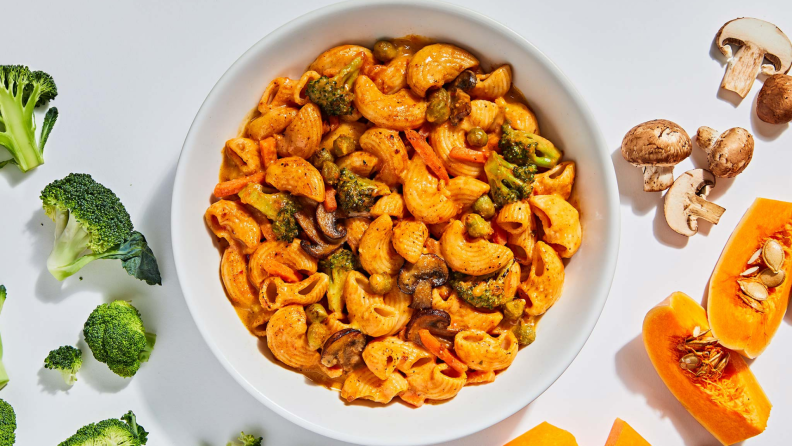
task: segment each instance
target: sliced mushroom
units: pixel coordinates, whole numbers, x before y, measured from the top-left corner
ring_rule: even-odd
[[[640,124],[632,128],[624,137],[621,148],[624,159],[635,166],[643,168],[644,180],[644,191],[651,192],[662,191],[669,188],[673,182],[673,167],[691,154],[692,150],[691,140],[685,130],[675,123],[667,120],[657,119]]]
[[[312,241],[302,240],[300,244],[301,248],[310,255],[318,259],[323,259],[327,257],[337,250],[343,244],[344,239],[338,242],[330,243],[326,240],[318,232],[314,220],[310,214],[304,210],[295,213],[295,218],[307,236]]]
[[[757,104],[756,111],[759,118],[763,121],[772,124],[782,124],[792,121],[792,76],[781,74],[776,74],[766,79],[757,99]]]
[[[338,211],[328,212],[325,210],[324,205],[321,204],[317,206],[316,213],[316,220],[320,230],[329,241],[336,242],[346,237],[347,232],[345,227],[343,224],[339,224]]]
[[[330,336],[325,342],[322,348],[321,364],[328,368],[336,366],[340,366],[345,371],[350,371],[363,362],[362,353],[366,345],[366,336],[358,330],[349,328],[339,331]]]
[[[756,18],[739,18],[727,22],[717,33],[715,41],[719,49],[728,59],[727,68],[720,87],[734,92],[744,98],[750,90],[760,70],[768,76],[787,73],[792,65],[792,43],[789,39],[781,30],[771,23]],[[730,45],[741,47],[733,54]],[[763,65],[765,59],[771,63]]]
[[[419,345],[422,345],[420,340],[419,331],[425,329],[435,336],[446,337],[453,337],[459,332],[456,330],[449,330],[448,327],[451,322],[450,316],[446,311],[437,309],[424,309],[414,313],[410,321],[406,327],[405,336],[406,339]]]
[[[689,237],[696,234],[698,230],[698,219],[701,218],[714,224],[718,223],[721,216],[725,212],[724,208],[706,200],[707,195],[715,185],[715,176],[710,172],[703,169],[694,169],[683,174],[675,181],[665,196],[664,209],[665,218],[670,227],[678,233]]]
[[[407,263],[401,268],[398,280],[398,286],[403,293],[413,295],[413,302],[410,307],[417,309],[425,309],[431,307],[431,291],[433,287],[441,286],[448,280],[449,274],[447,265],[443,259],[436,255],[432,254],[422,254],[419,258],[417,262],[413,264]]]
[[[715,176],[723,178],[731,178],[736,176],[744,170],[751,161],[754,149],[754,137],[746,130],[739,127],[732,128],[720,133],[709,127],[704,126],[699,128],[696,136],[698,144],[707,154],[709,169]]]

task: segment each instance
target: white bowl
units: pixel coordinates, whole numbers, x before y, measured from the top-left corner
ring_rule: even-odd
[[[451,440],[474,433],[499,422],[533,401],[563,373],[587,341],[605,304],[615,268],[619,239],[618,193],[610,153],[587,106],[565,76],[546,56],[518,34],[479,14],[450,4],[411,0],[383,2],[355,1],[328,6],[298,18],[265,36],[233,64],[213,88],[195,118],[184,145],[175,180],[172,210],[172,233],[174,257],[184,296],[204,339],[231,375],[258,400],[288,420],[323,435],[353,443],[372,445],[419,445]],[[537,342],[521,351],[512,366],[492,384],[464,388],[457,397],[447,402],[415,409],[396,402],[380,408],[365,404],[345,404],[336,392],[312,384],[302,375],[273,362],[271,355],[264,356],[258,340],[248,334],[226,299],[218,274],[220,256],[203,219],[219,169],[221,147],[236,131],[245,114],[255,106],[268,81],[278,76],[298,77],[317,54],[337,44],[360,43],[370,47],[378,38],[400,36],[413,33],[461,46],[479,56],[485,66],[507,62],[514,68],[514,84],[521,89],[536,113],[544,135],[565,150],[566,157],[579,163],[575,189],[580,203],[584,245],[568,264],[563,297],[539,323]]]

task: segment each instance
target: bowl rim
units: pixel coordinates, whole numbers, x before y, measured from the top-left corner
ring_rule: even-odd
[[[609,278],[600,291],[594,295],[595,308],[600,307],[597,313],[579,332],[584,334],[576,339],[576,344],[562,362],[560,374],[536,394],[527,394],[522,398],[515,397],[511,404],[503,406],[497,414],[489,417],[481,417],[482,421],[454,427],[455,429],[428,435],[425,441],[416,444],[432,444],[459,439],[490,427],[513,415],[539,397],[562,376],[584,347],[594,330],[604,308],[614,279],[620,244],[620,208],[615,170],[600,128],[587,103],[570,80],[552,60],[523,36],[501,23],[469,8],[437,0],[348,0],[316,9],[292,19],[261,38],[230,65],[209,92],[199,108],[186,136],[179,156],[174,182],[171,209],[171,247],[177,278],[189,311],[202,337],[216,358],[231,376],[251,395],[271,410],[293,423],[323,436],[355,444],[382,445],[398,445],[403,443],[397,440],[377,440],[324,427],[303,418],[280,406],[252,385],[231,363],[211,336],[203,320],[195,315],[194,300],[187,298],[182,283],[188,276],[186,271],[181,271],[181,256],[175,245],[182,239],[177,222],[182,220],[177,210],[182,196],[187,193],[181,185],[187,169],[183,161],[185,150],[193,144],[195,128],[205,118],[207,104],[226,83],[232,82],[232,73],[247,60],[254,57],[271,40],[302,27],[325,14],[360,9],[372,5],[427,9],[458,16],[477,23],[513,40],[525,51],[532,54],[558,81],[579,109],[582,117],[592,129],[595,139],[593,144],[604,165],[612,167],[603,174],[610,225],[605,229],[607,238],[611,241],[602,254],[602,259],[605,264],[604,270]]]

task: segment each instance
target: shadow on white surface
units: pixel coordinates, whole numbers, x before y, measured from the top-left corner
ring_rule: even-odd
[[[5,178],[9,187],[14,188],[23,182],[31,176],[25,173],[22,173],[17,166],[10,164],[1,169],[0,170],[0,177]],[[11,157],[9,156],[5,156],[9,153],[4,148],[0,148],[0,152],[3,156],[3,161]]]
[[[113,373],[106,364],[100,362],[95,359],[90,349],[81,336],[76,347],[83,351],[83,365],[78,374],[78,382],[74,385],[86,384],[90,386],[100,393],[117,393],[129,386],[133,378],[124,378]],[[137,374],[144,373],[148,363],[142,365]]]
[[[662,193],[646,192],[643,189],[643,177],[641,168],[633,166],[624,159],[621,153],[621,148],[618,146],[612,154],[612,160],[616,174],[621,203],[630,205],[635,215],[642,216],[647,214],[652,209],[662,205]]]
[[[37,373],[38,379],[38,383],[44,392],[53,395],[63,392],[69,393],[67,392],[73,387],[66,384],[60,372],[56,370],[51,370],[47,369],[42,366]],[[79,376],[78,381],[79,383]]]

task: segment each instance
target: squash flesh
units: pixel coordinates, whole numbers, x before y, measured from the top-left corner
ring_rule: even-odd
[[[627,423],[619,418],[617,418],[614,423],[605,446],[652,446]]]
[[[703,331],[709,329],[706,313],[700,305],[685,294],[676,292],[648,312],[643,325],[643,339],[648,354],[658,374],[672,393],[697,420],[724,445],[733,444],[762,433],[766,427],[771,405],[749,368],[738,354],[731,352],[731,358],[721,377],[715,380],[708,380],[693,377],[691,373],[680,368],[679,360],[683,353],[677,348],[678,344],[691,334],[697,326]]]
[[[503,446],[578,446],[576,440],[572,434],[567,431],[556,427],[546,422],[543,422],[516,438],[509,442]]]
[[[792,203],[758,198],[746,212],[727,243],[710,279],[707,308],[708,318],[713,334],[723,346],[739,352],[749,358],[754,358],[763,352],[777,331],[786,312],[792,283]],[[748,268],[747,261],[769,238],[777,240],[783,246],[786,260],[781,268],[786,272],[786,280],[782,285],[769,289],[769,298],[761,305],[766,309],[764,313],[756,311],[742,301],[737,280],[743,278],[739,275]]]

